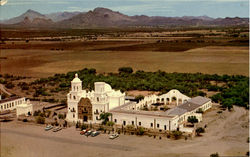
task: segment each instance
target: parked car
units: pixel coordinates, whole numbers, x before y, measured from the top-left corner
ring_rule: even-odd
[[[53,129],[53,132],[57,132],[63,129],[61,127],[57,127]]]
[[[119,135],[119,134],[116,133],[111,135],[110,134],[109,139],[114,139],[120,136]]]
[[[99,135],[100,133],[100,131],[95,131],[91,133],[91,136],[94,137]]]
[[[52,129],[54,127],[52,125],[48,125],[45,127],[45,131],[48,131]]]
[[[83,130],[80,132],[80,135],[83,135],[89,130],[87,129]]]
[[[86,136],[90,136],[91,135],[93,131],[90,130],[86,132],[85,135]]]

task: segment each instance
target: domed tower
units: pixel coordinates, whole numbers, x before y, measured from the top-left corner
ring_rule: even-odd
[[[71,91],[77,92],[82,90],[82,81],[78,78],[78,74],[76,72],[75,77],[71,82]]]
[[[80,100],[82,96],[83,91],[82,88],[82,81],[78,78],[78,74],[75,74],[75,78],[71,81],[71,90],[67,95],[67,100],[68,110],[66,119],[69,121],[74,122],[76,122],[78,119],[78,103]]]

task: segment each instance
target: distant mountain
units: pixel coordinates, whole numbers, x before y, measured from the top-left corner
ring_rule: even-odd
[[[18,23],[10,25],[13,26],[19,27],[17,26],[24,27],[28,27],[26,26],[33,27],[51,27],[54,23],[51,19],[41,18],[36,18],[32,19],[32,20],[27,17],[24,17],[26,18],[22,21]]]
[[[19,27],[17,26],[28,27],[42,27],[65,28],[87,28],[120,27],[142,27],[146,26],[153,27],[171,27],[182,26],[187,27],[192,26],[248,26],[249,22],[249,18],[241,18],[237,17],[233,18],[216,18],[216,19],[206,16],[196,16],[170,17],[154,16],[150,17],[145,15],[128,16],[121,13],[104,8],[97,8],[92,11],[84,12],[62,12],[43,15],[33,10],[29,10],[23,14],[17,17],[1,22],[5,27],[12,26]]]
[[[71,18],[61,21],[58,24],[57,22],[57,26],[68,27],[105,27],[122,26],[136,21],[132,18],[126,15],[122,14],[118,12],[115,12],[109,9],[103,8],[97,8],[92,11],[90,11],[86,13],[81,13]]]
[[[34,21],[32,20],[37,18],[44,19],[49,19],[44,15],[39,13],[39,12],[34,11],[30,9],[26,11],[26,12],[19,16],[14,18],[10,18],[12,19],[2,21],[1,23],[6,24],[16,24],[21,22],[25,20],[25,18],[27,18],[32,21]]]
[[[195,16],[197,17],[193,16],[184,16],[180,18],[187,19],[197,19],[209,21],[214,20],[214,18],[209,17],[205,15],[203,16]]]
[[[73,17],[74,16],[75,16],[81,13],[82,12],[56,12],[58,13],[45,14],[45,16],[55,22],[56,22],[68,19]]]

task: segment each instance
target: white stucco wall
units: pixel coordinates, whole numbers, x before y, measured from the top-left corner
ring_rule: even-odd
[[[23,104],[17,105],[16,110],[16,114],[17,116],[21,115],[25,115],[28,116],[28,113],[32,114],[33,112],[33,105],[29,103],[25,102]]]
[[[16,106],[22,104],[24,101],[25,103],[25,98],[23,97],[24,98],[19,98],[14,100],[8,101],[0,104],[0,111],[12,110],[16,109]]]
[[[112,121],[119,125],[124,125],[124,120],[127,126],[128,125],[132,125],[133,121],[134,123],[134,125],[139,127],[140,126],[146,128],[158,129],[165,130],[176,130],[178,126],[178,118],[176,117],[171,118],[155,116],[143,115],[137,114],[121,113],[115,112],[111,112],[112,114]]]

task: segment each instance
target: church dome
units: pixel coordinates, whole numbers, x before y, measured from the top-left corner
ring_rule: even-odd
[[[72,83],[76,83],[83,82],[78,78],[78,74],[76,72],[75,77],[72,81]]]

